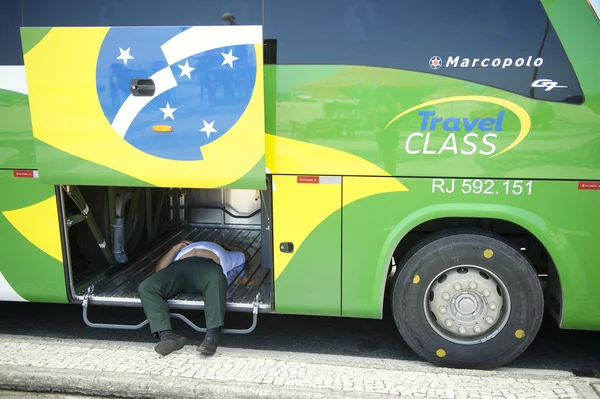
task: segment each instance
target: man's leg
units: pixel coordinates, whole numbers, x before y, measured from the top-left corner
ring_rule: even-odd
[[[206,337],[198,349],[202,352],[207,354],[211,354],[215,352],[217,347],[219,330],[224,324],[227,289],[227,280],[220,266],[208,259],[198,259],[198,261],[190,271],[192,272],[190,281],[202,294],[205,305],[205,316],[207,332]]]
[[[172,264],[166,268],[154,273],[139,285],[138,291],[146,317],[148,318],[150,327],[152,333],[158,335],[160,341],[155,347],[155,351],[163,356],[181,348],[185,343],[185,338],[171,332],[170,311],[166,300],[184,289],[186,284],[186,278],[185,274],[186,266],[183,261]]]

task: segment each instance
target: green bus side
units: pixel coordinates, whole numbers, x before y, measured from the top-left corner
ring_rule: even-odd
[[[600,275],[595,248],[600,232],[600,86],[598,78],[600,23],[587,1],[567,2],[541,1],[564,51],[581,95],[545,98],[541,89],[530,95],[438,72],[379,66],[287,63],[267,62],[264,67],[266,164],[271,174],[285,184],[288,177],[302,175],[340,177],[340,191],[327,193],[331,211],[321,212],[323,216],[295,215],[314,219],[314,225],[275,281],[275,313],[381,318],[391,271],[421,238],[444,229],[481,227],[501,233],[527,256],[546,285],[546,305],[562,328],[600,330]],[[4,237],[0,259],[0,299],[67,303],[67,287],[54,185],[41,182],[33,171],[37,169],[35,150],[48,145],[33,138],[26,94],[0,89],[0,230]],[[60,167],[87,166],[107,175],[118,172],[49,147]],[[327,206],[310,196],[315,209]],[[269,18],[265,18],[265,39],[269,34]],[[293,221],[282,206],[282,219]],[[275,202],[274,224],[279,213]]]

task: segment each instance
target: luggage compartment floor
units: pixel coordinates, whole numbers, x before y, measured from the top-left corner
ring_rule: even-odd
[[[263,311],[271,309],[272,277],[271,270],[261,267],[261,232],[257,229],[199,227],[181,231],[173,235],[144,256],[134,262],[127,263],[114,267],[93,285],[93,291],[90,297],[90,303],[107,304],[118,304],[141,305],[137,289],[138,285],[153,272],[159,259],[174,245],[181,240],[200,241],[212,241],[217,240],[234,245],[247,251],[250,256],[249,264],[246,268],[242,269],[229,286],[227,294],[227,310],[251,310],[254,299],[259,294],[259,309]],[[203,308],[202,296],[198,294],[181,293],[168,300],[170,308],[190,308],[199,309]],[[78,287],[77,294],[83,297],[88,287]]]

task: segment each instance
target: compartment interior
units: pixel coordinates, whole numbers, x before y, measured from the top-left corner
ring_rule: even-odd
[[[213,241],[229,244],[246,251],[251,258],[246,266],[237,268],[228,275],[227,310],[250,311],[258,294],[259,310],[268,312],[272,307],[273,275],[272,271],[270,191],[231,189],[199,189],[78,186],[61,190],[62,213],[69,251],[68,259],[72,296],[81,300],[91,286],[90,303],[140,306],[137,288],[142,281],[152,274],[160,258],[174,245],[182,240],[199,241]],[[203,308],[202,294],[181,293],[168,300],[171,308]],[[89,211],[87,219],[81,216],[87,205]],[[107,243],[102,247],[103,240]]]

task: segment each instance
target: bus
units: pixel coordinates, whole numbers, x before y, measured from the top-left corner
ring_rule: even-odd
[[[140,307],[137,287],[152,272],[159,257],[180,240],[208,240],[238,245],[251,255],[248,265],[230,278],[226,310],[252,314],[252,325],[244,330],[228,329],[233,333],[250,333],[264,313],[381,319],[388,304],[399,335],[422,359],[439,366],[491,369],[511,363],[531,345],[545,316],[564,329],[600,330],[600,269],[596,248],[600,236],[600,82],[598,78],[599,0],[463,0],[459,2],[432,0],[178,0],[168,2],[141,0],[3,0],[0,15],[0,273],[0,300],[81,305],[86,325],[101,328],[146,328],[143,324],[119,325],[87,318],[95,306]],[[173,316],[186,320],[177,309],[203,310],[202,295],[183,293],[168,299]]]

